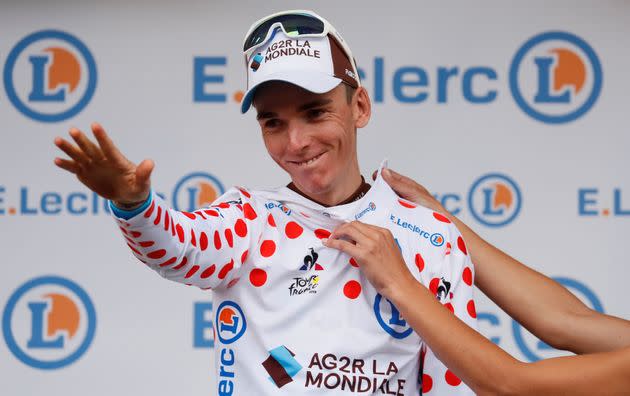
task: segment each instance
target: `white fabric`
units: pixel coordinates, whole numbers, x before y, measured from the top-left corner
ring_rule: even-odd
[[[274,190],[250,191],[235,187],[218,199],[216,205],[190,214],[172,210],[156,195],[147,211],[128,220],[118,219],[125,237],[139,259],[167,279],[213,290],[217,391],[219,395],[256,395],[369,394],[420,395],[422,385],[429,395],[461,395],[473,393],[443,366],[429,350],[421,358],[422,341],[377,293],[347,255],[322,245],[320,238],[343,222],[357,219],[391,230],[411,271],[418,280],[438,294],[441,301],[471,327],[476,328],[471,280],[473,268],[458,230],[429,209],[399,199],[379,174],[376,182],[364,197],[350,204],[326,208],[304,198],[285,187]],[[274,378],[262,363],[283,367],[286,375]]]

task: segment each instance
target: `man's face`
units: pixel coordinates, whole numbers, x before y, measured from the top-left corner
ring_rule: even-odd
[[[346,192],[350,183],[356,183],[359,175],[356,146],[356,128],[366,125],[368,118],[357,104],[356,94],[351,103],[347,100],[345,87],[341,84],[329,92],[322,94],[312,93],[292,84],[276,81],[265,84],[257,89],[254,104],[266,147],[273,160],[290,175],[293,182],[302,192],[317,200],[322,197],[334,196],[336,191]]]

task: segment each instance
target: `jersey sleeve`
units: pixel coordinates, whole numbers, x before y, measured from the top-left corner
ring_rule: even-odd
[[[137,213],[132,213],[132,217],[126,216],[119,210],[112,211],[127,245],[136,257],[164,278],[204,289],[213,289],[228,286],[230,281],[239,277],[255,235],[259,235],[261,231],[255,201],[247,190],[237,188],[233,188],[217,199],[213,205],[193,212],[183,212],[170,208],[166,202],[155,193],[151,192],[150,201]]]
[[[474,267],[471,261],[464,241],[456,227],[452,224],[449,229],[449,236],[445,251],[445,264],[439,272],[435,273],[429,283],[429,289],[445,307],[474,330],[478,331],[476,309],[473,294]],[[422,383],[423,395],[474,395],[473,391],[442,363],[429,348],[425,345],[422,352],[422,371],[420,379]]]

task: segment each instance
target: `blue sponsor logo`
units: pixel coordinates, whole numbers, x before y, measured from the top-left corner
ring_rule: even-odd
[[[382,329],[396,339],[403,339],[409,336],[413,331],[409,324],[403,319],[398,310],[392,302],[378,294],[377,293],[373,306],[376,319]]]
[[[10,297],[3,312],[2,323],[4,339],[9,349],[15,357],[25,364],[34,368],[46,370],[59,369],[72,364],[85,354],[92,342],[96,327],[96,314],[92,301],[84,289],[70,279],[54,276],[46,276],[33,279],[20,286]]]
[[[96,88],[97,78],[97,70],[95,61],[88,47],[76,37],[66,32],[55,30],[45,30],[30,34],[17,43],[8,55],[3,74],[7,96],[16,109],[26,116],[34,120],[44,122],[56,122],[66,120],[80,113],[92,99]]]
[[[392,100],[398,103],[424,105],[431,103],[441,105],[462,101],[477,105],[489,105],[496,102],[502,92],[511,91],[512,97],[522,111],[536,120],[552,124],[560,124],[574,120],[584,115],[597,102],[602,86],[602,72],[599,60],[593,49],[581,38],[566,32],[547,32],[535,36],[519,48],[512,60],[510,69],[503,71],[494,66],[478,65],[469,67],[457,66],[443,66],[425,67],[414,64],[400,66],[388,64],[384,57],[375,57],[365,62],[358,72],[374,103],[384,103]],[[224,85],[228,61],[226,56],[195,57],[193,81],[195,103],[226,103],[229,97],[239,103],[244,93],[239,90],[228,96]],[[501,79],[501,73],[510,78]],[[251,67],[255,67],[257,62],[252,62]]]
[[[630,216],[630,205],[627,201],[624,205],[621,188],[613,188],[612,193],[606,192],[602,192],[599,188],[591,187],[578,189],[578,216],[594,217],[598,216],[607,217],[621,217]],[[604,204],[601,202],[608,202],[608,204]]]
[[[374,202],[370,202],[366,208],[356,215],[355,216],[355,220],[357,220],[359,219],[368,213],[376,210],[376,206]]]
[[[510,68],[510,89],[517,104],[526,114],[535,119],[546,123],[557,124],[569,122],[577,119],[591,109],[599,97],[602,85],[602,70],[600,62],[594,50],[586,41],[571,33],[555,31],[543,33],[532,37],[517,51]]]

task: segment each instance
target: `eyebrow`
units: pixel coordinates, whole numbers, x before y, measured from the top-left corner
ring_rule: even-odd
[[[319,99],[307,103],[300,106],[297,110],[299,112],[303,112],[313,108],[315,108],[327,105],[334,101],[331,99]],[[272,118],[277,117],[277,113],[265,111],[257,114],[256,119],[258,120]]]

